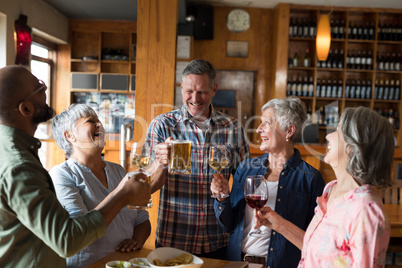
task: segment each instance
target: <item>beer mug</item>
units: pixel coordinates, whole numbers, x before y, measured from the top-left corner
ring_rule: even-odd
[[[192,142],[187,140],[175,140],[171,141],[171,153],[169,169],[169,173],[174,174],[191,174],[191,148]]]

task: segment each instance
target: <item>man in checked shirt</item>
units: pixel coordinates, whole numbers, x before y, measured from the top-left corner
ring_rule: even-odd
[[[221,171],[228,180],[242,161],[250,157],[249,147],[247,143],[242,125],[234,118],[213,109],[212,100],[217,90],[217,86],[215,82],[216,72],[212,64],[205,60],[199,59],[190,62],[182,72],[181,91],[184,105],[179,109],[157,116],[151,123],[147,131],[146,140],[150,147],[153,154],[152,158],[157,160],[151,165],[152,177],[151,189],[153,193],[161,188],[155,244],[158,247],[165,246],[181,249],[201,257],[223,259],[226,253],[226,248],[230,234],[222,232],[214,213],[214,200],[211,196],[210,185],[215,171],[208,165],[208,158],[210,146],[215,144],[227,145],[230,151],[230,166]],[[169,159],[171,140],[191,140],[192,144],[191,155],[191,174],[178,175],[169,173],[167,167]]]

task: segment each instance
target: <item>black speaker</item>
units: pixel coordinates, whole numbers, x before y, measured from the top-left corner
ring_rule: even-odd
[[[197,5],[196,8],[195,22],[194,29],[194,39],[197,40],[213,40],[214,13],[213,6],[209,5]]]

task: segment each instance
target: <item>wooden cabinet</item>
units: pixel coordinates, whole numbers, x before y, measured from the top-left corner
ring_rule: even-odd
[[[286,78],[279,77],[279,71],[274,74],[274,84],[282,87],[275,92],[287,92],[277,96],[293,95],[297,96],[304,101],[311,116],[311,122],[319,124],[319,142],[324,143],[326,134],[334,129],[338,122],[341,113],[346,107],[365,106],[377,111],[389,119],[395,130],[395,135],[399,145],[402,141],[399,124],[399,116],[401,112],[401,78],[402,26],[399,19],[402,10],[383,9],[333,8],[332,12],[326,7],[280,4],[276,11],[287,19],[281,21],[289,31],[284,34],[278,34],[277,39],[278,44],[287,44],[287,59],[283,55],[280,63],[276,63],[278,67],[286,65]],[[318,61],[316,55],[316,46],[315,41],[316,27],[320,14],[329,14],[331,25],[331,42],[330,53],[326,61]]]
[[[106,140],[114,146],[106,146],[104,154],[105,160],[120,163],[118,149],[120,126],[126,123],[134,124],[135,104],[136,60],[137,26],[136,22],[121,21],[70,20],[70,103],[84,103],[90,105],[98,114],[106,130]]]

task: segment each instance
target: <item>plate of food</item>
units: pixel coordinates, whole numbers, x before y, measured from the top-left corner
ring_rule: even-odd
[[[132,258],[134,259],[130,259],[129,261],[132,265],[134,267],[138,267],[142,268],[147,267],[149,268],[151,266],[148,263],[147,259],[145,258]]]
[[[131,263],[130,262],[118,260],[119,261],[113,261],[106,263],[106,268],[126,268],[131,267]]]
[[[168,247],[161,247],[157,248],[148,254],[147,259],[148,262],[151,267],[156,268],[170,267],[174,266],[176,268],[182,267],[189,268],[198,268],[203,265],[203,261],[198,257],[185,251],[174,248]]]

